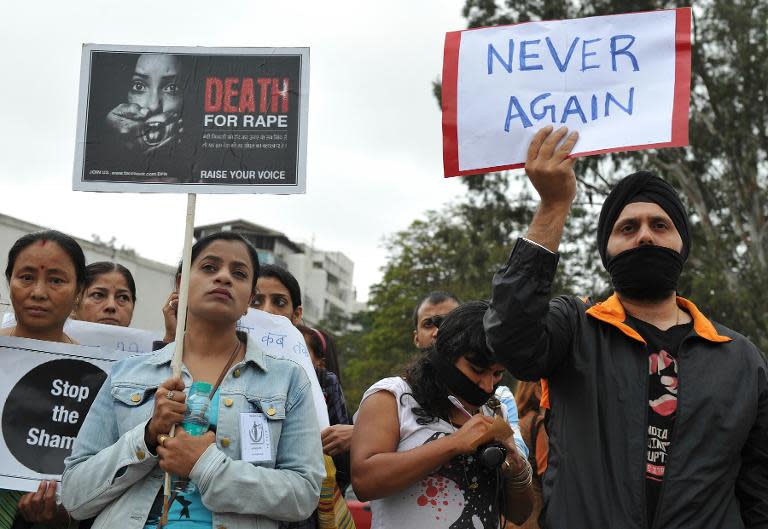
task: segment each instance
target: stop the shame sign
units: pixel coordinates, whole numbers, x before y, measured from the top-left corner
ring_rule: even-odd
[[[445,176],[467,175],[523,167],[532,136],[545,125],[564,126],[581,133],[572,155],[579,156],[617,151],[680,146],[688,145],[688,110],[690,98],[690,8],[557,21],[535,22],[454,32],[446,34],[442,91]]]
[[[41,479],[59,479],[64,467],[64,459],[70,454],[74,441],[90,407],[114,362],[126,356],[124,352],[115,352],[100,348],[49,342],[12,337],[0,337],[0,354],[4,368],[0,372],[0,389],[2,440],[0,447],[0,488],[27,491],[35,491]]]

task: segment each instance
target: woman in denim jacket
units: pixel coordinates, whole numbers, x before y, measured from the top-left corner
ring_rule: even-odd
[[[246,311],[254,293],[259,264],[255,249],[241,237],[226,231],[202,239],[193,246],[182,379],[167,379],[174,347],[173,343],[151,354],[132,357],[115,364],[82,426],[62,479],[62,501],[75,519],[96,517],[93,528],[139,529],[156,526],[160,512],[164,471],[192,480],[197,491],[177,497],[170,509],[168,528],[277,528],[277,520],[302,520],[311,514],[317,505],[324,469],[318,428],[308,380],[302,368],[292,361],[266,355],[253,340],[236,333],[236,322]],[[179,429],[175,438],[167,437],[172,425],[181,422],[186,408],[184,391],[194,380],[214,384],[223,371],[225,375],[211,403],[212,430],[196,438]],[[258,445],[248,432],[257,428],[265,434]]]

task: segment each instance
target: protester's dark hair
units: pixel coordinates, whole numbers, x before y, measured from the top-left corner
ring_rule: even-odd
[[[420,299],[414,308],[413,315],[414,328],[418,328],[418,312],[424,304],[436,305],[450,300],[454,301],[458,304],[462,304],[459,298],[453,294],[445,291],[432,291]]]
[[[78,289],[82,289],[85,282],[86,273],[85,258],[81,247],[72,237],[55,230],[44,230],[25,235],[19,238],[13,245],[9,251],[5,273],[6,279],[10,283],[14,266],[17,258],[22,251],[37,241],[49,241],[57,243],[68,255],[73,265],[76,275],[76,281]]]
[[[277,265],[271,264],[267,264],[263,266],[262,265],[259,277],[276,279],[285,286],[289,293],[291,298],[292,309],[295,310],[302,305],[301,290],[298,282],[294,276],[286,269]]]
[[[325,363],[327,370],[333,372],[337,377],[341,385],[342,381],[341,371],[335,341],[332,335],[328,332],[322,329],[315,329],[324,336],[326,345],[324,359],[325,357]]]
[[[419,417],[418,422],[429,423],[438,418],[448,420],[453,406],[448,399],[449,389],[438,376],[433,363],[437,356],[454,364],[460,357],[464,357],[477,367],[486,368],[494,363],[492,353],[486,344],[483,317],[490,304],[484,301],[471,301],[459,306],[450,312],[440,326],[435,344],[427,349],[404,370],[402,376],[411,387],[411,394],[421,407],[412,411]]]
[[[94,283],[99,276],[113,272],[117,272],[121,274],[125,280],[131,295],[133,303],[137,301],[135,281],[130,271],[124,266],[118,263],[105,261],[101,261],[89,264],[85,270],[85,279],[83,288],[87,289]]]
[[[218,232],[210,234],[196,241],[192,247],[191,252],[191,262],[194,262],[199,256],[209,245],[218,240],[240,242],[245,245],[251,259],[253,268],[252,285],[252,292],[256,291],[256,282],[260,273],[260,267],[257,250],[249,241],[240,235],[234,232],[229,231],[227,232]],[[182,263],[180,262],[177,269],[177,276],[180,276],[182,268]]]

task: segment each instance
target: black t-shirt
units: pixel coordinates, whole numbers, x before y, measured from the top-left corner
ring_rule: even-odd
[[[646,492],[648,520],[649,526],[653,523],[666,466],[676,414],[678,387],[678,376],[677,353],[682,340],[689,334],[692,328],[692,322],[675,326],[663,331],[650,324],[628,316],[626,322],[646,340],[649,359],[649,375],[648,396],[649,400],[648,417],[646,474]]]

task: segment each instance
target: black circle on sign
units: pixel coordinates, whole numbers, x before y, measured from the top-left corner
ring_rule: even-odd
[[[43,474],[61,474],[64,469],[64,460],[71,452],[72,445],[91,405],[107,376],[105,372],[93,364],[80,360],[60,359],[41,364],[25,374],[11,390],[3,408],[2,419],[2,431],[5,442],[13,456],[25,467]],[[75,421],[71,412],[76,412],[78,416]],[[54,420],[55,407],[58,420]]]

